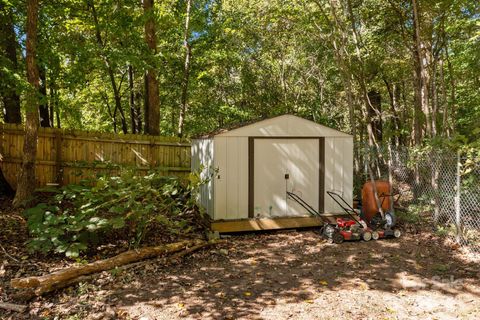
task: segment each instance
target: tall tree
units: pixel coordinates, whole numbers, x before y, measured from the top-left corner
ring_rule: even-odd
[[[190,20],[191,4],[191,0],[187,0],[186,3],[185,26],[184,29],[183,44],[185,51],[183,77],[181,88],[181,104],[179,117],[178,130],[178,136],[182,137],[183,135],[185,118],[188,105],[188,89],[190,73],[191,47],[189,42],[190,32]]]
[[[155,63],[157,48],[154,4],[154,0],[143,0],[144,13],[146,18],[145,23],[145,39],[153,57],[150,60],[150,64],[146,73],[146,97],[145,126],[144,126],[146,134],[155,135],[160,135],[160,105],[159,88]]]
[[[26,38],[26,53],[27,79],[30,86],[27,93],[26,117],[24,143],[23,150],[23,158],[21,167],[17,182],[17,188],[13,204],[16,207],[23,206],[33,193],[35,186],[35,162],[37,150],[37,143],[39,123],[39,73],[36,60],[37,44],[37,28],[39,9],[39,0],[27,0]]]
[[[115,77],[114,67],[108,55],[105,51],[105,44],[101,34],[100,25],[95,5],[93,1],[88,0],[88,5],[91,10],[94,23],[96,41],[101,51],[101,55],[104,61],[110,81],[114,96],[115,108],[113,120],[115,123],[116,119],[116,115],[117,111],[120,113],[120,117],[122,126],[123,133],[128,133],[128,127],[127,122],[123,108],[121,100],[121,95],[120,88]]]
[[[17,52],[17,44],[14,26],[14,22],[12,8],[5,4],[4,1],[0,1],[0,55],[5,57],[5,61],[9,64],[8,69],[14,72],[18,69]],[[4,70],[0,69],[0,76],[2,80],[0,84],[0,94],[2,97],[4,108],[4,121],[7,123],[21,123],[20,101],[20,97],[14,81],[4,81],[4,79],[13,79],[13,77],[8,77],[4,74]]]
[[[428,46],[422,38],[421,26],[421,17],[419,4],[419,0],[412,0],[413,22],[413,26],[414,30],[413,35],[414,43],[415,47],[413,51],[414,55],[416,81],[416,85],[417,103],[422,111],[425,118],[426,130],[425,130],[428,137],[432,136],[433,132],[431,116],[431,111],[429,103],[429,92],[428,88],[430,75],[428,71],[429,55],[427,54]],[[416,117],[421,118],[418,113]],[[419,143],[417,135],[416,142]],[[415,120],[419,122],[419,119]],[[418,136],[421,133],[417,133]]]

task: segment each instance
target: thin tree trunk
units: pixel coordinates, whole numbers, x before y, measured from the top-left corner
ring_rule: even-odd
[[[413,84],[414,89],[413,108],[412,131],[412,137],[413,145],[420,145],[422,137],[422,132],[421,130],[422,122],[421,115],[422,117],[421,108],[421,95],[420,91],[421,83],[420,77],[421,79],[420,71],[418,63],[418,60],[415,60],[415,68]],[[414,50],[414,55],[417,56],[415,48]]]
[[[52,127],[54,126],[54,117],[56,108],[55,93],[54,89],[55,83],[54,78],[53,80],[53,75],[50,76],[49,89],[49,101],[50,99],[49,107],[50,105],[49,112],[49,120]]]
[[[13,14],[11,8],[6,7],[3,1],[0,4],[0,53],[5,55],[5,60],[9,62],[9,67],[13,70],[18,69],[17,52],[17,45],[14,27]],[[1,81],[0,86],[3,92],[2,99],[5,111],[4,114],[4,121],[7,123],[14,123],[21,124],[20,100],[20,96],[17,92],[14,84],[5,81]],[[2,72],[0,69],[0,78],[4,79]]]
[[[419,12],[418,0],[412,0],[413,14],[413,19],[415,50],[414,59],[417,65],[419,78],[417,83],[420,96],[419,95],[420,106],[425,117],[426,131],[427,136],[431,137],[433,133],[431,116],[431,112],[429,104],[428,90],[429,76],[427,68],[427,56],[425,52],[427,50],[426,45],[422,40],[420,29],[421,31]]]
[[[191,49],[190,42],[189,44],[188,40],[190,33],[190,20],[191,0],[187,0],[186,5],[186,13],[184,35],[184,39],[185,57],[183,75],[181,105],[179,117],[178,130],[178,136],[181,137],[183,136],[184,122],[187,109],[188,105],[188,90],[190,71]]]
[[[137,133],[143,133],[142,118],[143,120],[142,107],[144,98],[142,93],[141,90],[136,90],[135,95],[135,110],[136,108],[135,114],[136,112]]]
[[[346,51],[345,46],[345,35],[342,28],[339,26],[339,22],[336,13],[335,6],[331,1],[330,6],[331,16],[333,16],[335,21],[333,22],[328,14],[325,12],[323,2],[316,0],[317,5],[324,18],[335,31],[331,36],[331,40],[335,59],[339,68],[340,73],[346,96],[346,100],[349,110],[349,122],[354,142],[355,144],[357,140],[357,122],[355,118],[355,101],[352,86],[352,73],[350,72],[349,63],[345,55]],[[359,159],[358,148],[354,148],[355,155],[353,159]],[[355,160],[355,166],[356,172],[359,172],[359,161]],[[314,25],[316,26],[320,33],[324,32],[320,26],[313,21]],[[339,40],[337,44],[336,34],[340,33]],[[359,141],[362,141],[361,136],[360,137]]]
[[[384,82],[386,86],[389,95],[390,101],[390,109],[392,113],[392,124],[395,131],[391,138],[394,145],[397,147],[400,145],[400,121],[398,115],[397,108],[398,110],[398,96],[397,98],[398,91],[397,87],[394,83],[392,86],[388,80],[384,78]]]
[[[383,132],[382,117],[377,115],[379,114],[381,115],[381,93],[375,90],[371,90],[367,92],[369,104],[367,104],[367,108],[374,136],[376,141],[381,142],[383,138]]]
[[[360,73],[358,81],[361,89],[363,98],[365,103],[362,106],[362,112],[367,122],[367,129],[369,137],[369,146],[375,146],[379,157],[382,155],[379,149],[378,141],[375,132],[372,122],[369,110],[372,109],[376,114],[381,122],[381,113],[372,103],[369,96],[365,76],[365,71],[363,58],[360,51],[360,45],[361,39],[357,29],[357,25],[350,0],[346,0],[346,6],[351,29],[354,42],[356,55],[360,66],[359,67]],[[376,170],[380,170],[378,166]]]
[[[147,134],[148,134],[149,113],[149,90],[148,81],[147,72],[145,72],[144,79],[144,121],[145,125],[144,126],[144,133]]]
[[[107,112],[110,117],[112,122],[112,126],[115,134],[116,132],[117,134],[117,122],[116,118],[117,108],[115,108],[113,112],[112,112],[108,97],[108,95],[104,92],[100,92],[100,94],[104,100],[107,107]]]
[[[40,85],[39,89],[40,95],[39,114],[40,112],[40,126],[43,127],[51,127],[49,111],[49,107],[47,101],[47,96],[46,75],[46,71],[44,66],[40,65],[38,69],[39,69],[39,73]]]
[[[147,71],[146,78],[147,86],[148,105],[145,124],[145,133],[152,135],[159,135],[160,131],[160,110],[159,89],[156,70],[153,66],[151,66]],[[144,13],[146,17],[145,28],[145,36],[146,42],[153,56],[156,54],[156,35],[154,13],[154,0],[143,0]]]
[[[53,83],[53,91],[54,109],[56,121],[56,126],[57,128],[61,128],[60,113],[60,107],[58,103],[58,95],[55,83]],[[52,122],[53,124],[53,119]]]
[[[450,94],[451,108],[450,106],[451,113],[450,111],[452,121],[451,122],[451,127],[448,128],[451,130],[449,133],[451,136],[455,131],[455,121],[452,119],[455,119],[456,113],[456,86],[454,69],[449,57],[448,49],[448,45],[446,43],[445,48],[445,56],[447,64],[449,74],[450,84],[451,89]]]
[[[39,121],[39,104],[38,100],[39,80],[39,75],[36,61],[37,39],[37,28],[39,5],[38,0],[27,0],[27,15],[26,38],[26,54],[27,76],[28,81],[31,87],[27,94],[27,101],[26,118],[22,165],[19,174],[16,194],[13,203],[15,207],[24,206],[33,193],[35,186],[35,162],[37,149],[36,147],[38,135]]]
[[[100,27],[96,10],[94,2],[90,0],[88,4],[91,10],[94,21],[95,31],[96,40],[98,45],[102,50],[102,57],[107,68],[107,72],[110,80],[114,96],[115,108],[119,111],[121,119],[122,129],[123,133],[128,133],[128,128],[126,119],[121,102],[121,96],[120,91],[115,78],[115,75],[112,64],[110,60],[103,51],[105,46],[100,31]]]
[[[449,109],[448,107],[448,103],[447,90],[445,81],[444,62],[443,56],[442,56],[439,61],[440,82],[441,90],[442,104],[441,102],[443,114],[442,115],[442,135],[447,137],[451,136],[449,134],[448,113]]]
[[[129,91],[130,114],[132,131],[132,133],[137,133],[137,118],[135,104],[135,98],[133,73],[133,69],[131,65],[129,65],[128,68]]]
[[[438,101],[437,78],[437,68],[438,60],[437,62],[438,57],[434,57],[432,65],[433,74],[432,74],[430,95],[431,97],[431,134],[434,138],[437,134],[437,121],[436,121],[438,109]]]

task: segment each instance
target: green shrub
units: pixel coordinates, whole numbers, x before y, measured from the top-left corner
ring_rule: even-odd
[[[28,224],[28,228],[32,237],[28,244],[29,249],[36,251],[48,252],[53,251],[64,254],[69,257],[76,257],[92,245],[114,236],[124,236],[134,245],[138,245],[152,226],[161,227],[163,232],[174,235],[195,231],[204,225],[206,217],[195,204],[195,197],[199,186],[203,183],[197,174],[190,174],[187,179],[161,176],[161,172],[151,172],[144,176],[137,176],[133,170],[128,170],[115,177],[101,177],[94,181],[85,181],[79,185],[69,185],[57,190],[55,194],[46,201],[24,211]]]

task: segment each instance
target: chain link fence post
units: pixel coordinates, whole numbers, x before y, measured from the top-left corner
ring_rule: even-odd
[[[458,244],[462,244],[463,240],[462,238],[461,217],[461,155],[460,151],[457,151],[457,157],[456,180],[456,185],[455,208],[455,220],[456,236],[456,240]]]

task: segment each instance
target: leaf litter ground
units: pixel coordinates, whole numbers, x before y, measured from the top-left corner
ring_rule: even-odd
[[[66,267],[75,263],[60,256],[42,256],[26,253],[23,244],[27,237],[24,219],[15,211],[4,205],[0,217],[0,244],[0,301],[27,304],[29,309],[22,314],[0,310],[0,319],[273,319],[480,319],[480,271],[478,263],[468,259],[452,246],[427,231],[406,235],[399,239],[384,240],[373,242],[351,242],[340,245],[326,244],[314,230],[282,231],[243,234],[231,236],[219,246],[192,254],[179,261],[154,260],[137,268],[102,273],[88,281],[48,295],[24,301],[21,294],[8,286],[12,277],[43,274]],[[126,249],[123,243],[114,243],[89,260],[105,256],[111,256]]]

